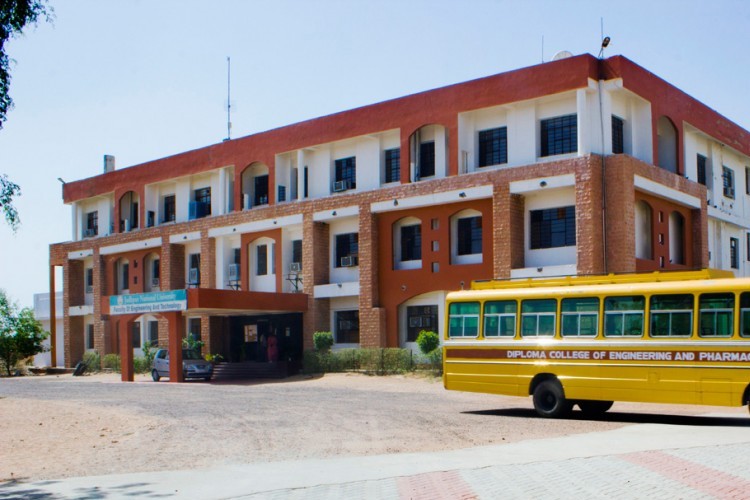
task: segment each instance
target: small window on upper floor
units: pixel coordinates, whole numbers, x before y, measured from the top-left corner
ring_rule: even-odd
[[[624,153],[624,121],[622,118],[612,115],[612,154],[620,154]]]
[[[204,188],[196,189],[194,192],[194,201],[189,204],[189,218],[190,220],[202,218],[211,215],[211,187],[206,187]]]
[[[728,198],[735,199],[735,190],[734,171],[726,166],[723,166],[722,169],[723,191],[723,195]]]
[[[93,211],[86,214],[86,227],[84,231],[84,237],[93,237],[98,235],[98,211]]]
[[[577,152],[577,114],[570,114],[541,120],[541,157]]]
[[[494,165],[504,164],[508,162],[507,126],[486,130],[479,132],[479,160],[478,167],[484,167]]]
[[[483,242],[482,219],[481,213],[475,210],[464,210],[453,216],[450,221],[451,227],[451,264],[477,264],[482,262]]]
[[[356,158],[354,156],[335,160],[335,180],[333,190],[335,192],[339,192],[357,188],[356,187]]]
[[[335,267],[353,267],[358,265],[358,233],[349,233],[345,234],[340,234],[336,235],[335,244]]]
[[[89,294],[93,293],[94,284],[93,273],[93,268],[85,268],[85,293]]]
[[[435,174],[435,141],[430,141],[421,143],[419,149],[419,159],[418,164],[417,179],[420,179],[428,177],[433,177]]]
[[[384,177],[385,183],[398,182],[400,181],[400,148],[391,149],[385,150],[385,168]]]
[[[299,272],[302,268],[302,240],[292,240],[292,264],[298,265],[293,268]]]
[[[269,189],[269,178],[267,174],[265,175],[259,175],[253,178],[254,187],[253,206],[267,205],[269,203],[268,199]]]
[[[268,274],[268,245],[258,245],[256,248],[256,276],[264,276]]]
[[[402,226],[400,231],[401,241],[400,261],[417,261],[421,260],[421,225],[419,224]]]
[[[707,157],[698,153],[696,157],[697,167],[697,182],[705,186],[707,185],[706,167],[707,161]]]
[[[163,211],[162,222],[174,222],[176,219],[176,199],[174,194],[170,194],[163,197]]]
[[[576,245],[576,235],[575,206],[562,207],[530,211],[530,249],[536,249],[555,248]]]
[[[746,194],[750,195],[750,167],[745,167],[745,176]]]

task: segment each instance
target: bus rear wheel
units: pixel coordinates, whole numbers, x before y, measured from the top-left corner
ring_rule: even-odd
[[[538,415],[547,418],[556,418],[561,417],[569,413],[573,405],[570,401],[566,400],[561,384],[556,380],[546,380],[538,384],[533,392],[533,402],[535,410]]]
[[[577,403],[580,409],[586,414],[595,416],[604,414],[606,412],[613,406],[613,401],[603,401],[585,400],[583,401],[578,401]]]

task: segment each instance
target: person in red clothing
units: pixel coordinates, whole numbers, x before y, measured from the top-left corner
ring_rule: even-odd
[[[270,335],[267,340],[267,358],[269,362],[276,362],[278,359],[278,343],[276,335]]]

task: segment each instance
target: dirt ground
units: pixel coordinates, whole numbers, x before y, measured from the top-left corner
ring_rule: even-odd
[[[154,383],[142,375],[133,383],[121,383],[115,373],[75,377],[68,375],[0,379],[0,480],[35,480],[141,471],[204,468],[211,465],[455,449],[610,429],[641,422],[671,422],[711,412],[704,407],[681,407],[616,404],[611,413],[601,420],[589,420],[578,414],[570,419],[552,421],[535,417],[529,399],[444,391],[441,380],[412,376],[371,377],[352,374],[333,374],[322,377],[301,377],[265,383]],[[720,412],[746,413],[742,408],[721,408]]]

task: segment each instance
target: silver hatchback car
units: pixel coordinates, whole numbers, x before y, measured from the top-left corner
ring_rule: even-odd
[[[185,379],[192,378],[200,378],[208,381],[211,379],[213,371],[213,365],[209,362],[203,359],[196,351],[188,349],[182,349],[183,365],[183,375]],[[169,354],[168,349],[159,349],[156,353],[153,361],[151,374],[154,381],[159,381],[161,377],[169,377]]]

